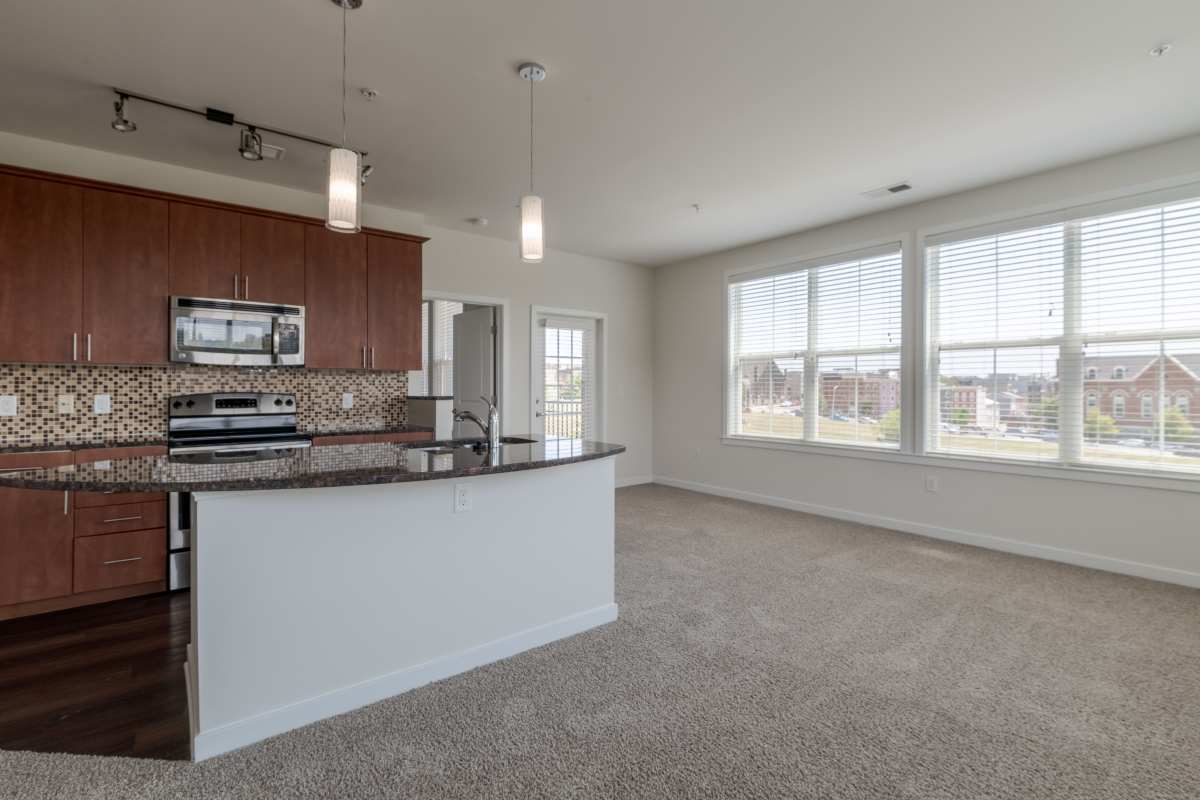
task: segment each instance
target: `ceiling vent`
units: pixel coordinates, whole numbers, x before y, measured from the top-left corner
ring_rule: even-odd
[[[911,184],[906,181],[896,183],[862,192],[862,196],[873,198],[879,198],[886,197],[904,192],[912,189]]]

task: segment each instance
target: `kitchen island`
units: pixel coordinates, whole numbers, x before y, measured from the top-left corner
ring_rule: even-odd
[[[414,446],[382,443],[316,447],[273,460],[226,463],[155,456],[3,474],[0,485],[63,491],[184,491],[193,492],[192,633],[186,672],[194,760],[205,759],[614,620],[614,457],[623,446],[576,440],[527,439],[508,438],[496,450],[454,442]]]

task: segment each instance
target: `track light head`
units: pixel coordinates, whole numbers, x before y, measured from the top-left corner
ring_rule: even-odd
[[[112,129],[123,133],[137,131],[137,125],[125,116],[125,103],[128,98],[124,95],[118,95],[118,99],[114,103],[115,117],[111,124]]]
[[[360,181],[362,185],[366,185],[369,177],[374,171],[374,165],[366,165],[362,167],[360,175]]]
[[[263,146],[261,137],[253,127],[247,127],[242,130],[240,137],[240,145],[238,149],[239,154],[245,159],[249,161],[258,161],[263,159]]]

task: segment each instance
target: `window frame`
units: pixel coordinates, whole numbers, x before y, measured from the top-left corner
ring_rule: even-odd
[[[910,403],[911,399],[909,324],[908,306],[910,294],[908,262],[911,255],[911,236],[897,235],[856,243],[849,248],[840,247],[808,254],[799,258],[787,258],[749,268],[726,270],[723,275],[721,300],[722,335],[721,418],[720,427],[722,443],[740,443],[771,448],[781,447],[818,452],[866,452],[896,455],[905,451],[912,432]],[[730,432],[731,409],[730,405],[731,393],[730,380],[733,375],[730,289],[735,284],[773,276],[818,269],[851,261],[883,256],[896,251],[900,254],[901,269],[900,290],[900,346],[893,348],[855,348],[859,354],[895,353],[899,356],[901,425],[900,440],[895,447],[841,442],[834,440],[788,438],[739,434]],[[806,348],[804,362],[806,371],[823,356],[844,355],[842,350],[822,353],[819,349],[810,353]],[[817,392],[821,392],[819,372],[817,378]]]
[[[790,257],[763,262],[751,268],[737,267],[724,270],[718,297],[723,330],[720,384],[722,395],[718,421],[721,445],[831,457],[861,459],[934,468],[962,469],[1034,478],[1043,478],[1200,493],[1200,474],[1194,473],[1131,469],[1100,464],[1058,463],[932,452],[925,446],[930,417],[930,394],[926,376],[931,374],[929,330],[929,288],[926,278],[926,250],[932,238],[949,238],[951,234],[983,235],[1152,206],[1200,198],[1200,180],[1194,175],[1078,197],[1073,201],[1051,203],[939,225],[921,226],[868,240],[813,249]],[[902,425],[900,451],[800,440],[729,436],[725,425],[729,418],[727,377],[730,373],[728,288],[731,278],[762,273],[792,265],[900,241],[903,264],[901,390]]]

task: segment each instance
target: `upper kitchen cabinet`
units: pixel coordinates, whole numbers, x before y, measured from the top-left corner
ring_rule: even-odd
[[[253,301],[295,305],[305,305],[305,225],[299,222],[249,214],[241,214],[241,280],[240,299]]]
[[[168,295],[168,204],[165,200],[88,188],[83,198],[83,301],[81,361],[115,364],[158,364],[167,362]]]
[[[169,293],[175,295],[239,300],[242,290],[241,261],[241,224],[243,215],[234,211],[171,201],[169,212]]]
[[[420,310],[422,295],[421,243],[387,237],[367,235],[368,289],[368,360],[370,368],[382,370],[408,370],[421,368],[421,345]]]
[[[308,224],[305,228],[306,366],[320,368],[366,368],[368,359],[367,260],[367,236],[337,233]]]
[[[82,190],[76,186],[35,178],[0,174],[0,362],[71,362],[80,358],[83,269],[82,242]]]

